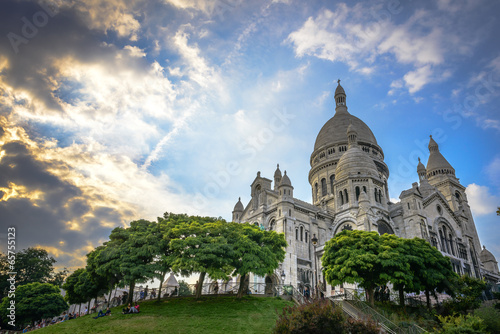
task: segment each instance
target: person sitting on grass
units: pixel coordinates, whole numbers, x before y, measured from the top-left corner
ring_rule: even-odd
[[[138,303],[136,301],[134,307],[131,308],[129,313],[139,313],[140,311],[140,307]]]
[[[105,313],[101,309],[98,314],[94,319],[96,319],[100,317],[109,316],[111,315],[111,311],[108,306]]]
[[[126,314],[130,312],[131,306],[130,302],[127,306],[128,307],[123,308],[122,310],[122,314]]]

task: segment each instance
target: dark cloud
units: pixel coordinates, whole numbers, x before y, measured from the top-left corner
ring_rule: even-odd
[[[1,73],[6,83],[16,89],[23,89],[29,91],[49,109],[53,111],[61,111],[60,99],[65,97],[63,92],[58,92],[51,79],[58,76],[57,68],[54,67],[54,62],[69,57],[73,58],[82,63],[107,63],[111,66],[117,62],[116,57],[117,48],[111,42],[103,43],[108,37],[102,31],[88,29],[87,20],[76,6],[64,7],[56,14],[52,16],[34,1],[25,1],[3,0],[0,4],[0,30],[2,34],[0,41],[0,55],[7,57],[10,66]],[[130,59],[131,65],[146,68],[146,62],[139,59]],[[17,102],[23,105],[23,100]],[[38,23],[38,27],[34,24]]]
[[[12,141],[0,146],[0,151],[6,151],[0,162],[0,187],[11,188],[17,186],[21,186],[29,198],[22,198],[23,194],[14,196],[5,201],[0,201],[0,230],[5,231],[8,226],[15,226],[17,231],[17,244],[19,249],[25,248],[37,244],[45,246],[55,247],[67,253],[71,253],[80,248],[87,246],[89,241],[95,242],[108,236],[112,228],[103,226],[105,224],[121,225],[124,219],[120,212],[110,207],[100,205],[93,208],[94,197],[76,186],[51,173],[51,169],[72,169],[62,161],[45,161],[38,159],[27,145],[20,141]],[[68,222],[76,224],[81,229],[75,230]],[[0,198],[4,196],[4,192],[0,192]],[[29,194],[38,194],[37,198]],[[102,200],[106,200],[103,196],[99,196]]]

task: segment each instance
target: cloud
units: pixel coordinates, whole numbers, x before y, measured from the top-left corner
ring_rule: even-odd
[[[387,55],[392,55],[399,64],[412,66],[414,70],[409,71],[404,77],[405,84],[411,94],[415,93],[437,78],[441,78],[444,73],[448,77],[445,61],[446,57],[457,54],[461,55],[469,53],[477,41],[468,34],[460,33],[468,27],[454,25],[454,16],[448,18],[444,16],[437,10],[418,9],[403,23],[398,23],[397,17],[404,8],[396,8],[391,11],[378,5],[357,4],[351,7],[344,3],[340,3],[334,11],[324,9],[315,17],[309,17],[299,29],[289,34],[285,42],[292,44],[297,57],[312,56],[334,62],[342,62],[348,65],[350,69],[366,75],[372,74],[376,69],[375,60],[385,60]],[[395,92],[394,88],[389,92],[390,96]]]
[[[473,183],[467,186],[466,191],[468,199],[469,204],[474,215],[477,216],[487,215],[495,212],[500,204],[500,197],[495,195],[490,194],[490,189],[486,186],[481,186]]]
[[[404,76],[405,85],[407,86],[410,93],[412,94],[418,91],[425,85],[429,82],[433,74],[432,70],[430,65],[427,65],[418,69],[414,71],[409,72],[406,74]]]
[[[498,186],[500,186],[500,156],[499,158],[498,156],[493,159],[491,163],[487,165],[485,169],[490,181],[494,184]],[[500,206],[500,203],[497,204]]]

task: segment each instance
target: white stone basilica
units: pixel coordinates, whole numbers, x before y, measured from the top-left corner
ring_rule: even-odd
[[[363,121],[349,113],[346,103],[346,94],[339,81],[335,94],[335,114],[322,128],[317,136],[310,162],[309,182],[312,188],[313,204],[294,198],[292,182],[286,172],[282,173],[278,165],[273,180],[263,177],[259,171],[251,186],[251,200],[245,207],[239,199],[234,208],[231,219],[236,222],[249,222],[284,234],[288,244],[286,258],[274,276],[265,278],[266,283],[281,283],[280,275],[285,277],[285,283],[299,287],[306,285],[314,287],[317,281],[328,294],[331,290],[322,277],[320,260],[325,242],[344,229],[374,231],[393,234],[405,238],[422,237],[450,258],[455,273],[484,277],[492,283],[498,282],[500,278],[497,262],[492,254],[481,246],[464,187],[455,175],[455,170],[439,151],[438,145],[431,137],[429,144],[430,155],[426,167],[419,161],[416,171],[419,179],[411,188],[402,192],[397,203],[390,203],[387,182],[389,170],[384,161],[384,154],[371,130]],[[251,277],[252,282],[262,282],[263,278]],[[318,242],[315,247],[311,239]]]

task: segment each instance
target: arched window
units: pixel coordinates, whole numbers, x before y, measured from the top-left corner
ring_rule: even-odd
[[[383,221],[378,221],[378,232],[380,235],[387,234],[394,234],[394,232],[390,225],[387,223]]]
[[[291,216],[291,209],[289,209],[289,216]]]
[[[330,186],[331,192],[333,195],[334,191],[333,184],[335,179],[335,175],[331,175],[330,178]]]
[[[324,177],[321,181],[322,192],[322,196],[326,196],[327,194],[327,185],[326,180]]]
[[[378,196],[377,189],[375,189],[374,192],[375,201],[378,202]]]
[[[303,232],[303,226],[300,226],[300,241],[303,241],[303,234],[304,230]]]
[[[367,193],[367,191],[366,186],[363,186],[363,192]]]
[[[318,193],[318,183],[315,183],[314,192],[314,196],[316,201],[318,198],[317,199]]]
[[[305,240],[304,238],[306,244],[307,242],[308,244],[308,233],[306,230],[305,235]]]
[[[339,195],[340,205],[343,205],[344,203],[344,199],[342,190],[341,192],[340,190]]]
[[[297,227],[295,230],[295,235],[297,241],[299,238],[299,231]]]
[[[379,203],[382,203],[382,194],[381,190],[378,191],[379,197]]]
[[[357,185],[355,188],[356,200],[357,202],[359,199],[360,193],[360,189]]]
[[[347,203],[349,203],[348,193],[346,189],[344,189],[345,201]]]
[[[276,228],[276,223],[274,219],[273,218],[270,222],[269,226],[269,230],[275,230]]]

